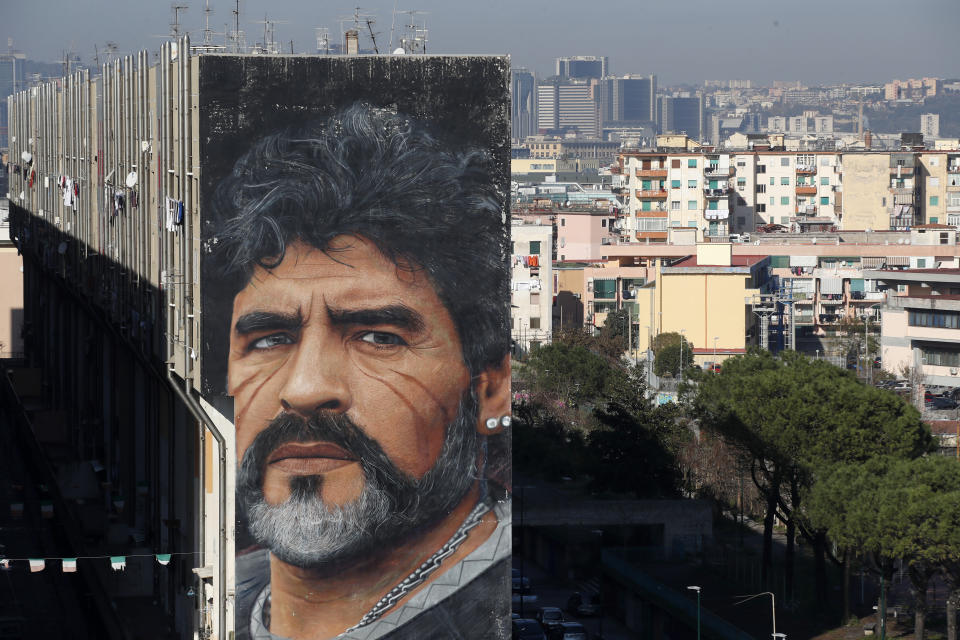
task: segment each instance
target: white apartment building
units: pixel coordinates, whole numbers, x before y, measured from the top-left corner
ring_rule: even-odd
[[[549,224],[526,223],[514,218],[511,227],[512,253],[511,291],[511,336],[518,352],[527,353],[532,347],[550,342],[552,335],[553,276],[552,266],[553,258],[553,226]]]

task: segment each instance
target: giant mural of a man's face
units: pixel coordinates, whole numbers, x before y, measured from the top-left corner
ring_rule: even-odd
[[[489,479],[487,440],[509,427],[509,359],[507,355],[506,240],[499,187],[490,183],[488,152],[440,143],[423,124],[392,109],[355,103],[322,122],[263,137],[237,163],[221,191],[220,208],[231,210],[212,245],[233,288],[227,363],[227,393],[234,398],[238,502],[257,550],[238,559],[238,636],[252,638],[499,637],[505,633],[506,571],[509,565],[509,503],[502,487]],[[478,614],[493,620],[478,626]]]

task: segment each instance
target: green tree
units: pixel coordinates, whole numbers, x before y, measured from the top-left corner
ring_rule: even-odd
[[[682,341],[686,350],[688,346],[692,351],[692,345],[681,333],[675,332],[668,332],[656,335],[651,342],[651,349],[656,355],[664,348],[673,345],[679,345]]]
[[[926,595],[931,578],[940,570],[949,578],[951,566],[960,558],[960,466],[955,461],[937,456],[911,460],[877,457],[864,462],[842,463],[822,471],[810,491],[808,510],[811,521],[828,530],[830,537],[838,544],[858,551],[870,557],[875,571],[886,581],[892,578],[895,559],[901,559],[907,567],[914,597],[915,638],[923,639],[928,607]],[[881,626],[885,624],[886,612],[883,606],[879,612]],[[956,585],[951,582],[951,597],[956,597]],[[954,610],[953,638],[956,633]]]
[[[611,364],[603,357],[594,353],[583,346],[572,346],[566,343],[556,342],[538,348],[532,353],[525,367],[526,374],[534,391],[548,395],[562,402],[566,407],[594,401],[601,396],[613,372]]]
[[[677,377],[680,375],[681,369],[686,370],[693,362],[692,344],[684,340],[663,347],[656,354],[653,367],[654,373],[658,376],[663,376],[667,374]]]
[[[612,358],[620,358],[630,347],[628,338],[632,336],[629,327],[629,315],[626,309],[620,309],[609,312],[597,338],[599,350],[605,355]]]
[[[726,361],[721,375],[701,376],[691,407],[705,428],[713,430],[749,455],[752,480],[766,500],[762,570],[765,579],[772,564],[772,531],[777,514],[787,523],[785,561],[788,596],[791,592],[796,532],[809,540],[815,552],[817,593],[822,602],[826,601],[826,559],[828,555],[826,531],[811,524],[804,513],[803,498],[819,469],[836,463],[862,461],[882,454],[911,459],[929,451],[933,441],[918,412],[894,394],[860,384],[853,375],[822,360],[811,360],[790,351],[777,358],[765,351],[755,351]]]

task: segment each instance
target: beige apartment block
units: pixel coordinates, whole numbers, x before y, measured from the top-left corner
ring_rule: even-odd
[[[527,352],[533,347],[551,341],[552,333],[553,276],[552,266],[553,258],[552,246],[553,240],[553,227],[548,224],[531,224],[515,220],[511,226],[512,256],[511,285],[511,338],[522,352]]]

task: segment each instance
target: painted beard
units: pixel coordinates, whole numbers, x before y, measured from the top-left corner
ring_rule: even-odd
[[[476,429],[477,403],[471,390],[461,398],[456,418],[447,426],[440,456],[420,481],[397,469],[381,447],[345,415],[320,412],[307,419],[291,413],[280,414],[254,440],[245,453],[237,471],[237,495],[247,515],[249,531],[256,540],[282,561],[303,568],[316,568],[350,559],[377,549],[391,548],[417,531],[447,515],[463,498],[480,475],[477,465],[479,438]],[[267,460],[273,451],[286,443],[324,441],[339,446],[358,460],[364,475],[364,487],[358,499],[342,505],[325,504],[320,496],[322,476],[301,476],[290,478],[290,498],[276,506],[265,501],[263,483]]]

